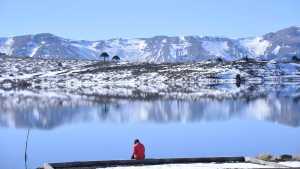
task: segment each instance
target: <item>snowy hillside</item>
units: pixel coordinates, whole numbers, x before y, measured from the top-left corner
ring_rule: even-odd
[[[25,88],[30,89],[41,88],[48,88],[54,91],[67,91],[72,93],[80,91],[83,94],[89,95],[121,97],[144,98],[148,96],[153,97],[180,98],[221,97],[236,97],[241,94],[241,90],[246,90],[239,83],[253,84],[278,83],[294,83],[299,84],[300,78],[300,63],[281,63],[252,61],[217,62],[175,63],[154,64],[144,63],[128,63],[124,62],[114,63],[104,63],[95,61],[79,60],[50,60],[25,58],[0,58],[0,87],[9,90],[17,88]],[[237,84],[236,75],[241,75],[242,79]],[[211,87],[212,83],[217,88]]]
[[[92,60],[99,59],[99,54],[103,52],[108,52],[110,56],[119,55],[122,61],[139,62],[150,62],[154,63],[173,62],[183,62],[200,61],[219,58],[230,61],[240,59],[246,57],[255,58],[261,60],[269,59],[284,60],[289,60],[295,55],[300,55],[300,27],[291,27],[274,33],[269,33],[263,36],[250,38],[236,39],[213,37],[185,36],[179,37],[157,36],[150,38],[122,39],[114,39],[94,41],[76,41],[59,37],[48,33],[33,35],[28,35],[5,38],[0,38],[0,52],[11,56],[54,59],[83,59]]]

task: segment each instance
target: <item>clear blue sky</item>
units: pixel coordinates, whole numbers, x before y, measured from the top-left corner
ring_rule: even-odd
[[[94,40],[121,37],[148,37],[156,35],[210,35],[236,37],[243,37],[260,35],[265,33],[294,25],[300,25],[300,0],[0,0],[0,37],[47,32],[68,38]]]

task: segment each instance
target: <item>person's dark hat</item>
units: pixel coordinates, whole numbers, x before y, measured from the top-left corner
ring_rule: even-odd
[[[134,142],[134,144],[140,143],[139,139],[135,139]]]

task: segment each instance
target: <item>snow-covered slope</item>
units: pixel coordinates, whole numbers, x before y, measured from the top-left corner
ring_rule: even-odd
[[[76,41],[59,37],[51,34],[46,33],[33,35],[28,35],[5,38],[0,38],[0,52],[11,56],[24,57],[24,56],[36,58],[58,59],[86,59],[90,60],[99,59],[99,54],[103,52],[108,52],[111,56],[118,55],[123,61],[138,62],[152,62],[156,63],[169,62],[181,62],[200,61],[219,58],[226,60],[237,60],[246,57],[271,60],[269,59],[289,60],[295,55],[300,55],[300,27],[291,27],[274,33],[269,33],[263,36],[250,38],[236,39],[213,37],[185,36],[179,37],[157,36],[150,38],[122,39],[114,39],[94,41]]]
[[[0,58],[0,115],[0,126],[31,127],[50,128],[82,118],[99,116],[99,120],[133,121],[178,122],[212,120],[226,120],[236,118],[240,118],[264,120],[295,126],[300,126],[300,63],[288,62],[282,63],[276,62],[256,61],[212,62],[208,61],[193,63],[167,63],[159,64],[116,62],[108,63],[85,60],[56,60],[24,58]],[[110,101],[128,99],[128,104],[122,105],[122,101],[118,104],[121,111],[114,110],[98,114],[95,110],[107,104],[109,108],[114,108]],[[240,82],[236,79],[238,73],[242,78]],[[93,105],[97,108],[88,110],[86,108]],[[129,112],[126,106],[130,106],[130,110],[138,110]],[[148,103],[147,100],[159,100]],[[64,118],[60,117],[63,112]],[[101,119],[102,115],[106,117]],[[160,100],[167,100],[162,102]]]
[[[255,37],[257,38],[253,38],[243,39],[240,41],[241,45],[245,47],[252,57],[257,57],[264,56],[266,53],[267,47],[268,49],[271,45],[271,43],[263,38],[264,37]]]

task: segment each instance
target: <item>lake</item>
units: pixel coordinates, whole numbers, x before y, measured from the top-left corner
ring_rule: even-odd
[[[262,153],[281,154],[300,154],[300,86],[293,84],[268,85],[255,88],[237,96],[205,96],[195,99],[142,98],[137,99],[105,97],[96,99],[69,93],[68,94],[45,91],[29,91],[15,90],[7,91],[1,90],[0,99],[0,168],[15,169],[25,168],[24,155],[27,132],[30,130],[27,153],[28,157],[27,164],[30,169],[40,166],[46,162],[55,162],[87,160],[129,159],[131,155],[133,139],[138,138],[145,144],[147,158],[191,157],[210,156],[255,156]]]

